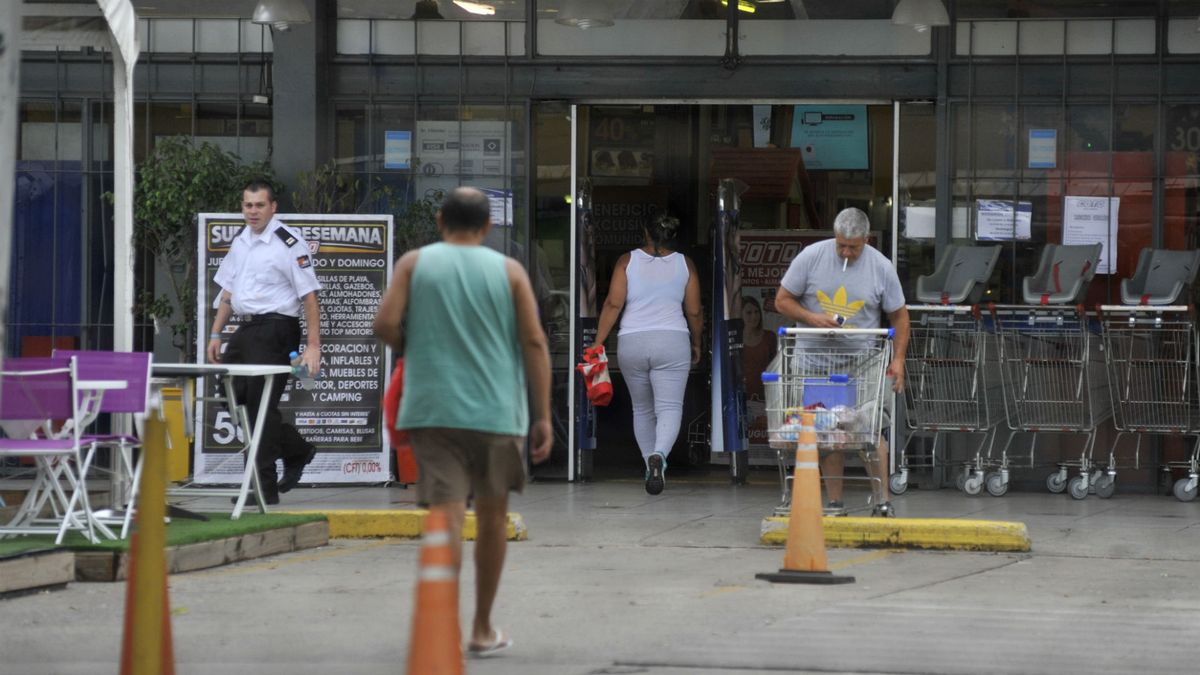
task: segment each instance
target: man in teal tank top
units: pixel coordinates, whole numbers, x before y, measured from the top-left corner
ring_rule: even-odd
[[[409,431],[419,470],[418,501],[432,510],[444,510],[450,523],[456,573],[461,564],[461,533],[468,497],[473,495],[477,524],[476,547],[476,609],[467,651],[475,655],[489,655],[511,646],[512,640],[491,624],[491,612],[505,557],[508,491],[524,489],[525,463],[522,454],[527,434],[530,459],[536,464],[548,458],[552,439],[549,417],[550,372],[547,339],[541,327],[529,277],[518,262],[481,245],[491,227],[488,197],[478,189],[461,187],[448,194],[436,217],[443,241],[406,253],[398,260],[374,323],[375,334],[405,359],[403,394],[397,428]]]

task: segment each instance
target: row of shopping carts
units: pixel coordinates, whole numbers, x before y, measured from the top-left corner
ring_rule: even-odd
[[[910,469],[949,464],[948,433],[973,437],[957,474],[957,487],[968,494],[1006,494],[1012,468],[1038,467],[1037,440],[1049,434],[1077,434],[1083,437],[1078,453],[1056,459],[1045,483],[1050,492],[1067,492],[1076,499],[1113,496],[1118,468],[1140,468],[1143,437],[1155,434],[1194,438],[1184,460],[1163,463],[1164,470],[1184,469],[1187,475],[1174,483],[1174,495],[1183,502],[1195,499],[1200,471],[1200,349],[1193,308],[1180,302],[1200,267],[1200,251],[1143,250],[1134,277],[1121,281],[1122,304],[1086,309],[1080,304],[1099,261],[1100,244],[1089,246],[1045,246],[1036,273],[1023,281],[1023,305],[980,305],[981,294],[999,254],[999,247],[952,247],[933,276],[920,278],[916,295],[923,304],[909,306],[911,333],[906,360],[906,421],[911,433],[897,457],[897,471],[890,476],[889,487],[896,495],[907,490]],[[1106,454],[1095,452],[1098,427],[1111,417],[1117,432]],[[1130,434],[1136,439],[1132,456],[1118,463],[1118,446]],[[933,438],[920,454],[911,451],[916,437]],[[1019,433],[1033,440],[1019,453],[1012,446]],[[997,452],[996,438],[1003,421],[1010,433]]]

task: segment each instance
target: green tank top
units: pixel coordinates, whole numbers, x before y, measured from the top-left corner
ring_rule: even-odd
[[[404,386],[397,429],[447,427],[523,436],[528,430],[528,403],[523,356],[518,339],[514,304],[503,255],[483,246],[463,246],[441,242],[421,248],[412,276],[406,313]]]

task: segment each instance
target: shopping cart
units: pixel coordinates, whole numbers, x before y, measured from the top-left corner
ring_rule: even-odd
[[[1166,463],[1165,468],[1187,468],[1189,475],[1176,481],[1173,494],[1182,502],[1195,499],[1200,453],[1200,401],[1197,386],[1197,339],[1194,312],[1189,306],[1105,306],[1099,308],[1102,323],[1108,376],[1117,434],[1110,450],[1106,473],[1115,480],[1117,447],[1123,435],[1132,434],[1136,437],[1132,468],[1140,468],[1140,452],[1143,435],[1184,435],[1197,436],[1189,458],[1183,461]],[[1113,480],[1103,481],[1095,487],[1101,497],[1111,496]]]
[[[800,429],[802,411],[813,410],[818,449],[822,451],[859,452],[868,468],[874,464],[884,416],[884,398],[892,395],[884,386],[886,371],[892,352],[893,329],[825,329],[779,328],[779,348],[777,356],[762,377],[766,402],[769,444],[776,452],[781,482],[781,504],[776,511],[786,513],[791,502],[789,463],[793,460]],[[882,503],[882,482],[887,476],[875,476],[870,470],[866,479],[872,486],[869,506]]]
[[[894,495],[907,491],[909,470],[915,468],[933,468],[939,463],[938,442],[947,431],[978,435],[979,440],[962,464],[957,480],[958,489],[975,496],[985,487],[993,496],[1002,496],[1008,490],[1008,468],[991,460],[996,434],[1004,412],[1000,378],[997,361],[988,359],[992,340],[991,318],[982,315],[977,306],[951,305],[909,305],[910,335],[905,363],[905,385],[906,423],[911,432],[897,456],[897,471],[891,475],[889,486]],[[913,456],[908,450],[919,431],[933,435],[932,446],[925,455]],[[948,463],[947,439],[943,444],[942,462]],[[990,466],[1000,470],[985,475]]]
[[[1111,495],[1111,475],[1092,475],[1092,457],[1097,427],[1111,412],[1096,330],[1082,306],[992,306],[991,310],[997,334],[996,340],[1008,426],[1012,431],[1031,432],[1033,437],[1028,456],[1028,466],[1034,466],[1038,433],[1077,433],[1086,436],[1078,459],[1058,461],[1058,470],[1046,477],[1046,485],[1051,492],[1060,493],[1067,490],[1074,499],[1084,499],[1093,488],[1102,496]],[[1011,459],[1009,449],[1015,434],[1004,444],[998,471],[1007,476]],[[1078,467],[1080,474],[1068,480],[1068,467]]]
[[[1003,413],[999,374],[994,360],[988,361],[991,336],[990,317],[983,317],[975,307],[982,299],[1000,253],[1000,246],[972,246],[950,245],[932,274],[918,277],[916,287],[916,305],[908,305],[911,329],[906,358],[905,392],[907,437],[896,456],[897,471],[891,475],[889,487],[897,495],[907,491],[910,468],[933,469],[939,465],[938,442],[943,439],[943,464],[949,455],[949,441],[941,437],[946,432],[963,432],[982,436],[971,458],[965,461],[957,485],[970,494],[978,494],[984,482],[985,457],[990,457],[999,420]],[[998,497],[1007,491],[1007,477],[998,475],[987,483],[990,492]],[[932,434],[932,445],[919,455],[912,452],[913,440]]]

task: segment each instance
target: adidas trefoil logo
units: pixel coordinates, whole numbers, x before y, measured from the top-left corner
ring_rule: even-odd
[[[866,302],[859,300],[847,303],[847,294],[844,286],[837,289],[832,299],[821,290],[816,290],[816,295],[822,309],[825,313],[831,316],[839,315],[848,319],[853,317],[861,310]]]

